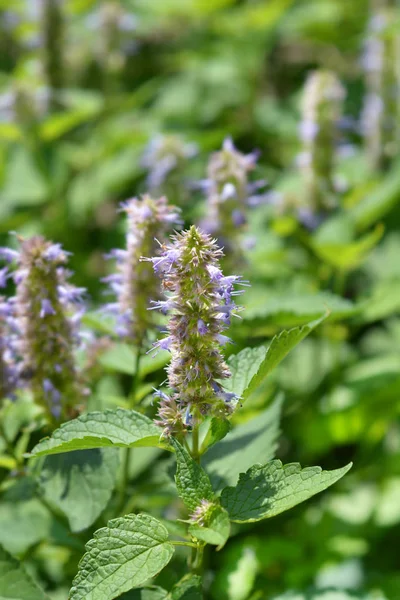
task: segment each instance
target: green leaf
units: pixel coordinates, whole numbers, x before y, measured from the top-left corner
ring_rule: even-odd
[[[374,230],[358,240],[350,243],[321,243],[315,240],[312,244],[313,249],[319,258],[331,265],[343,271],[348,271],[357,268],[365,259],[367,255],[377,244],[381,238],[384,231],[383,226],[377,225]]]
[[[45,594],[26,572],[22,565],[13,557],[0,546],[0,600],[46,600],[47,596]]]
[[[172,589],[170,595],[170,600],[202,600],[203,596],[202,591],[202,586],[201,577],[195,575],[189,574],[182,578]]]
[[[167,600],[168,592],[160,587],[156,586],[131,590],[119,596],[117,600]]]
[[[77,532],[87,528],[95,521],[102,512],[109,501],[115,485],[119,461],[119,449],[105,448],[84,450],[70,453],[46,456],[40,475],[40,485],[45,499],[52,505],[57,506],[65,515],[68,519],[71,530]]]
[[[175,477],[178,493],[186,506],[190,511],[194,511],[200,504],[203,499],[212,501],[214,498],[214,494],[209,477],[202,467],[197,463],[193,459],[184,447],[175,439],[171,437],[171,445],[174,449],[176,454],[177,468]]]
[[[87,551],[79,563],[78,573],[75,578],[70,593],[70,600],[113,600],[117,595],[144,584],[147,580],[156,575],[169,563],[175,549],[172,544],[168,542],[168,531],[158,520],[148,515],[140,514],[138,515],[129,515],[109,521],[108,526],[100,529],[95,532],[93,539],[88,542],[86,546]]]
[[[229,364],[232,365],[232,378],[228,381],[230,385],[228,389],[241,396],[244,400],[250,396],[250,394],[262,384],[266,378],[289,353],[298,344],[312,332],[319,324],[325,320],[326,316],[321,318],[304,326],[282,331],[273,338],[267,350],[259,348],[253,349],[246,348],[233,358]]]
[[[226,510],[220,506],[215,506],[210,516],[206,525],[202,526],[196,523],[189,527],[189,533],[198,539],[207,543],[210,544],[219,546],[219,549],[224,546],[229,537],[230,531],[230,523],[229,516]]]
[[[120,343],[116,343],[108,350],[101,355],[99,361],[102,365],[110,370],[131,375],[135,374],[136,355],[134,349],[127,344]],[[170,353],[166,351],[161,351],[155,357],[148,355],[143,357],[140,363],[139,374],[143,377],[163,367],[170,359]]]
[[[273,600],[389,600],[381,592],[359,593],[341,589],[330,589],[324,590],[311,590],[307,592],[300,592],[290,591],[278,596],[275,596]]]
[[[31,454],[37,456],[62,453],[78,450],[117,446],[118,447],[157,446],[162,432],[150,419],[143,415],[134,411],[119,408],[115,410],[107,410],[103,412],[91,412],[63,424],[55,430],[50,438],[45,438],[34,447]]]
[[[209,428],[201,446],[201,452],[204,452],[216,443],[224,438],[228,434],[231,429],[230,421],[226,419],[222,418],[214,417],[211,421]]]
[[[53,520],[50,513],[47,509],[35,496],[35,486],[33,481],[28,476],[16,482],[2,497],[2,501],[0,504],[0,543],[9,552],[13,554],[21,554],[27,551],[31,547],[49,537],[53,526]]]
[[[256,374],[260,366],[263,362],[266,356],[268,350],[264,345],[256,348],[245,348],[235,355],[231,355],[227,361],[231,372],[231,377],[223,382],[223,387],[228,391],[233,392],[242,398],[251,381]]]
[[[288,326],[304,324],[311,320],[317,319],[329,310],[329,320],[351,316],[358,310],[352,302],[330,292],[281,294],[272,293],[269,297],[265,298],[265,288],[254,286],[251,293],[246,293],[247,298],[244,297],[245,310],[243,314],[243,324],[256,320],[257,328],[254,330],[254,323],[251,323],[253,335],[258,334],[258,319],[265,326],[271,324],[275,326]]]
[[[386,177],[382,179],[370,193],[358,204],[350,211],[350,215],[359,229],[364,229],[370,226],[380,219],[392,209],[399,202],[400,182],[400,175],[399,162],[396,163]]]
[[[264,463],[274,457],[279,433],[279,424],[283,397],[279,396],[270,407],[249,421],[234,428],[222,441],[211,448],[202,459],[203,466],[209,475],[214,489],[217,491],[228,485],[236,484],[239,474],[245,471],[255,463]]]
[[[240,475],[237,486],[225,488],[221,495],[221,503],[227,510],[231,519],[236,522],[252,522],[277,515],[293,507],[325,489],[337,481],[351,469],[352,463],[342,468],[331,471],[324,471],[319,467],[309,467],[302,469],[299,463],[290,463],[283,466],[281,460],[274,460],[263,466],[254,464],[246,473]]]

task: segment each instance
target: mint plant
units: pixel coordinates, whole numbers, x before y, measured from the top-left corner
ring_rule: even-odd
[[[162,244],[160,255],[141,258],[145,265],[150,263],[160,278],[165,298],[155,304],[167,316],[166,335],[154,343],[152,354],[168,349],[172,359],[167,368],[167,388],[154,391],[158,411],[153,419],[137,410],[119,408],[87,413],[64,423],[32,448],[30,460],[39,477],[41,498],[67,516],[70,528],[77,532],[103,519],[100,514],[111,518],[95,531],[80,562],[69,593],[70,600],[111,600],[136,588],[145,598],[184,598],[188,594],[199,599],[208,593],[208,582],[203,573],[208,553],[222,550],[236,527],[278,515],[326,489],[349,471],[351,464],[332,471],[324,471],[319,467],[302,467],[297,463],[284,464],[274,458],[282,400],[278,398],[259,418],[232,428],[231,419],[247,399],[263,385],[267,376],[293,348],[322,322],[326,315],[308,325],[282,332],[273,339],[269,347],[247,348],[225,360],[221,351],[231,342],[225,334],[233,316],[239,316],[240,309],[235,298],[245,291],[247,284],[238,275],[224,275],[220,268],[221,250],[210,236],[193,226],[173,237],[171,244]],[[174,474],[175,492],[169,485],[173,512],[128,510],[132,505],[128,483],[131,464],[127,457],[138,448],[156,449],[170,454]],[[188,572],[171,590],[153,586],[151,581],[183,553]],[[119,485],[117,474],[118,451],[122,447],[125,457]],[[79,493],[82,485],[89,486],[91,495]],[[133,376],[135,385],[140,386],[140,371]],[[139,208],[145,210],[149,201],[145,198]],[[82,501],[80,508],[74,504],[73,497]],[[71,478],[65,493],[66,478]]]

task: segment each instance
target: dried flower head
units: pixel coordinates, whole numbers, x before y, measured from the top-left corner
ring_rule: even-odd
[[[334,165],[338,128],[338,122],[342,113],[342,108],[345,92],[340,82],[334,73],[324,70],[319,70],[310,74],[305,85],[302,110],[303,119],[300,125],[300,135],[303,145],[303,150],[299,158],[299,164],[304,174],[306,186],[305,192],[306,196],[305,203],[311,213],[318,214],[336,207],[336,198],[334,182]]]
[[[230,377],[230,371],[221,353],[221,347],[231,341],[223,333],[230,323],[231,316],[236,314],[239,309],[232,298],[242,292],[234,290],[234,285],[242,283],[239,276],[224,276],[219,267],[222,251],[211,237],[193,226],[188,230],[175,236],[172,244],[164,247],[161,256],[150,259],[156,272],[161,276],[167,300],[155,304],[163,311],[170,314],[167,330],[168,336],[155,343],[155,349],[165,349],[171,352],[172,358],[167,370],[171,395],[157,393],[161,398],[158,423],[164,428],[166,435],[176,433],[193,424],[194,420],[208,414],[219,415],[231,414],[239,400],[235,394],[224,391],[220,381]]]
[[[138,345],[142,344],[147,330],[155,324],[153,314],[148,311],[150,300],[160,298],[160,284],[159,280],[148,263],[141,261],[141,257],[155,255],[160,251],[160,245],[165,239],[167,232],[180,224],[179,210],[175,207],[169,206],[165,197],[154,199],[145,194],[141,199],[135,198],[129,200],[122,204],[122,210],[127,216],[127,224],[126,249],[117,249],[112,251],[109,256],[116,259],[117,271],[104,279],[110,286],[112,293],[116,294],[117,299],[115,303],[107,305],[107,309],[117,315],[118,325],[117,333]]]
[[[74,407],[79,404],[86,392],[80,380],[80,374],[75,361],[74,350],[80,344],[77,329],[83,311],[81,300],[84,289],[72,286],[68,281],[70,274],[65,268],[67,261],[67,253],[63,251],[60,245],[49,242],[38,236],[21,242],[20,252],[4,249],[0,249],[0,256],[16,263],[14,278],[17,287],[16,296],[12,303],[12,309],[17,338],[15,346],[20,362],[19,367],[20,377],[26,381],[33,394],[35,401],[41,404],[55,420],[66,419],[74,414]]]

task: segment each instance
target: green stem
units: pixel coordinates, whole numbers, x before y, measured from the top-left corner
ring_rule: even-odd
[[[118,512],[121,511],[125,503],[125,497],[129,479],[129,475],[131,456],[131,448],[125,448],[124,455],[122,473],[122,478],[119,493]],[[139,373],[140,363],[142,352],[142,344],[139,344],[136,351],[134,370],[132,385],[129,401],[129,408],[132,409],[135,404],[135,397],[140,379]]]
[[[193,415],[194,420],[194,423],[192,431],[192,456],[194,460],[198,463],[200,462],[199,439],[199,428],[200,424],[197,413]]]

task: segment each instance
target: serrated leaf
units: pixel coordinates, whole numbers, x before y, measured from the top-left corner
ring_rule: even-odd
[[[171,445],[174,449],[176,454],[177,468],[175,477],[178,493],[186,506],[190,511],[194,511],[200,504],[202,500],[208,500],[212,501],[214,498],[214,494],[209,477],[202,467],[197,463],[193,459],[185,448],[175,439],[171,437]]]
[[[21,563],[13,557],[0,546],[0,600],[45,600],[48,598],[45,594],[27,573]]]
[[[264,360],[268,349],[264,346],[261,346],[256,348],[245,348],[235,355],[231,355],[227,361],[231,372],[231,377],[223,382],[224,389],[233,392],[243,398],[243,394],[253,378],[256,374],[260,366]]]
[[[87,528],[95,521],[102,512],[109,501],[115,485],[119,461],[119,449],[105,448],[84,450],[69,453],[46,456],[41,470],[39,482],[44,498],[52,505],[57,506],[65,515],[68,519],[71,530],[77,532]]]
[[[218,546],[222,549],[229,537],[230,531],[230,523],[229,516],[226,510],[220,506],[215,506],[210,516],[206,525],[202,526],[196,523],[189,527],[189,533],[198,539],[207,543]]]
[[[137,515],[129,515],[109,521],[108,526],[96,531],[93,538],[86,545],[87,552],[79,563],[78,573],[75,578],[70,593],[70,600],[113,600],[117,595],[127,591],[134,587],[139,587],[162,570],[170,560],[174,551],[173,545],[168,542],[168,531],[158,520],[148,515],[141,514]]]
[[[230,390],[239,395],[245,400],[257,387],[261,386],[265,379],[288,354],[296,346],[305,338],[321,323],[325,320],[325,316],[304,326],[282,331],[273,338],[268,348],[245,349],[241,352],[228,363],[232,366],[232,378],[227,380],[228,386],[224,385],[225,388]],[[237,385],[238,389],[234,386]]]
[[[157,446],[163,431],[158,427],[146,416],[131,410],[119,409],[114,410],[107,410],[103,412],[91,412],[63,424],[55,430],[50,438],[45,438],[36,445],[30,453],[34,456],[39,456],[73,451],[78,450],[117,446],[118,447]]]
[[[202,600],[203,597],[201,583],[201,577],[195,575],[189,574],[177,583],[172,589],[170,595],[170,600]]]
[[[237,486],[225,488],[221,495],[221,503],[227,510],[232,521],[239,522],[252,522],[275,516],[293,507],[325,489],[337,481],[347,473],[351,467],[352,463],[342,468],[331,471],[324,471],[319,467],[309,467],[302,469],[299,463],[290,463],[284,466],[280,460],[274,460],[263,466],[256,464],[245,473],[241,474]]]
[[[279,433],[279,424],[283,397],[279,396],[270,407],[249,421],[234,428],[222,441],[211,448],[202,458],[202,464],[210,477],[214,490],[218,491],[227,485],[232,485],[236,484],[239,474],[245,471],[255,463],[264,463],[274,457]]]
[[[214,417],[211,421],[209,428],[205,437],[202,443],[201,452],[203,452],[208,449],[216,443],[221,440],[228,434],[231,429],[230,421],[226,419],[222,418]]]

